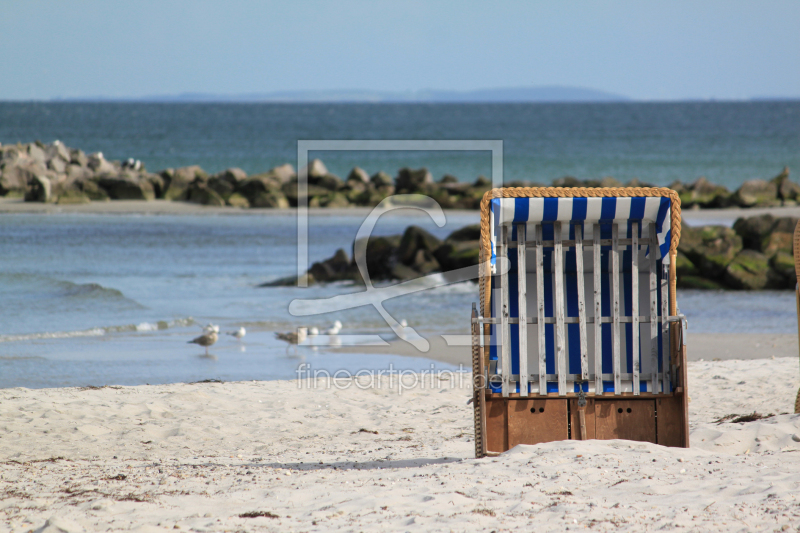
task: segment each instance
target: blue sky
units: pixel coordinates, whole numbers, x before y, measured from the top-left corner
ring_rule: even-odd
[[[284,2],[186,0],[86,1],[1,0],[0,5],[0,99],[48,99],[56,97],[135,97],[193,92],[233,94],[297,90],[367,89],[384,91],[447,90],[559,85],[599,89],[640,100],[743,99],[754,97],[800,97],[800,1],[656,1],[448,2],[432,0],[400,2],[345,0],[322,2],[297,0]]]

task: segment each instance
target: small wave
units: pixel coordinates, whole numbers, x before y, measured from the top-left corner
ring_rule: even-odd
[[[91,298],[113,298],[111,299],[125,298],[122,292],[116,289],[108,288],[96,283],[77,284],[72,282],[61,282],[64,297]]]
[[[168,321],[158,321],[154,323],[145,322],[138,324],[121,325],[117,326],[97,327],[84,330],[61,332],[46,332],[16,335],[0,335],[0,342],[15,342],[31,340],[58,339],[84,337],[97,337],[112,333],[137,332],[149,332],[168,329],[174,327],[183,327],[193,325],[195,322],[193,318],[190,317]]]

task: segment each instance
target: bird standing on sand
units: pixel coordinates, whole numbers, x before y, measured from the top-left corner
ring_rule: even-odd
[[[276,332],[275,334],[277,339],[288,343],[287,348],[287,354],[290,346],[295,346],[295,354],[297,350],[296,346],[304,343],[307,337],[308,328],[304,327],[298,327],[296,332],[290,332],[284,333]]]
[[[246,335],[246,331],[244,327],[239,327],[237,330],[229,332],[226,334],[234,337],[238,340],[240,340]]]
[[[219,334],[219,326],[211,323],[210,323],[205,326],[201,326],[201,327],[205,333],[209,333],[213,332],[214,333]]]
[[[214,345],[218,339],[218,334],[212,330],[208,331],[202,335],[186,343],[193,343],[205,347],[205,355],[209,355],[208,352],[208,347]]]

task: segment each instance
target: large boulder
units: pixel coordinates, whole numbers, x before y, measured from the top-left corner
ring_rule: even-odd
[[[78,149],[71,149],[70,152],[70,163],[83,167],[87,167],[89,161],[88,157],[82,150]]]
[[[727,286],[731,288],[743,290],[760,290],[766,288],[770,280],[769,275],[770,268],[768,258],[763,254],[754,250],[741,250],[726,267],[723,278]]]
[[[351,181],[352,182],[356,182],[365,185],[370,182],[370,178],[367,172],[363,169],[359,167],[354,167],[348,175],[346,181],[349,185]]]
[[[51,182],[47,177],[39,175],[33,175],[29,181],[27,190],[24,199],[27,202],[51,202]]]
[[[302,169],[299,173],[301,175],[305,172],[309,179],[322,177],[328,174],[328,170],[321,160],[317,159],[314,159],[309,162],[307,166]]]
[[[322,188],[328,191],[337,191],[344,188],[344,182],[338,176],[329,173],[322,176],[309,176],[308,182],[310,186],[314,186]]]
[[[57,159],[67,164],[71,162],[71,156],[70,151],[61,141],[57,140],[50,145],[45,145],[44,150],[48,162]]]
[[[480,224],[472,224],[474,225],[469,225],[454,231],[445,240],[449,242],[472,241],[480,241],[481,231]]]
[[[691,207],[694,205],[698,205],[702,207],[724,207],[729,205],[731,193],[726,187],[709,182],[705,177],[700,177],[692,184],[679,193],[682,207]]]
[[[777,176],[770,181],[777,187],[778,197],[785,205],[795,205],[800,199],[800,185],[797,184],[791,181],[789,177],[790,172],[788,167],[784,167],[783,171]]]
[[[734,223],[733,228],[742,239],[743,245],[747,248],[753,249],[758,251],[762,250],[761,245],[762,241],[769,235],[775,223],[775,217],[770,214],[766,214],[758,216],[738,218]]]
[[[697,228],[693,228],[687,225],[681,225],[681,238],[678,249],[696,266],[701,276],[711,279],[718,278],[723,275],[727,266],[743,248],[742,239],[730,228],[722,226],[705,226]]]
[[[147,179],[140,179],[140,175],[132,172],[123,172],[117,175],[105,175],[101,176],[96,180],[99,187],[105,191],[112,200],[151,200],[155,198],[155,194],[153,186]]]
[[[338,249],[333,257],[321,262],[317,262],[312,265],[308,272],[318,282],[330,282],[348,280],[354,279],[354,275],[357,271],[353,266],[346,252],[342,249]]]
[[[737,219],[733,227],[737,234],[741,236],[744,247],[765,253],[768,257],[781,250],[791,254],[793,233],[799,218],[791,217],[784,217],[776,218],[770,214],[765,214],[760,216]]]
[[[552,187],[566,187],[571,188],[584,186],[583,182],[576,178],[571,176],[566,176],[561,178],[555,179],[552,183]]]
[[[238,188],[240,184],[247,180],[247,174],[241,168],[230,168],[211,176],[208,180],[208,187],[215,191],[221,198],[228,198]]]
[[[247,198],[238,193],[232,193],[226,200],[227,205],[238,208],[249,208],[250,204]]]
[[[68,179],[55,185],[52,193],[53,199],[56,203],[61,205],[70,204],[79,204],[90,203],[91,199],[84,189],[87,184],[95,191],[99,191],[98,199],[108,200],[108,194],[97,186],[96,182],[81,178],[68,178]]]
[[[287,163],[273,168],[267,173],[275,177],[282,183],[289,181],[296,178],[297,174],[293,166]]]
[[[224,198],[220,195],[206,183],[200,181],[196,181],[189,186],[186,192],[186,200],[190,202],[216,207],[221,207],[226,205]]]
[[[27,151],[28,157],[42,167],[46,167],[47,159],[43,144],[38,141],[27,145]]]
[[[368,271],[371,279],[376,280],[382,280],[393,279],[392,272],[393,266],[397,263],[396,256],[396,250],[400,243],[401,236],[397,235],[391,236],[375,236],[369,237],[366,249],[366,262]],[[355,250],[364,239],[354,242],[354,262],[355,260]]]
[[[772,288],[789,290],[794,289],[797,283],[797,277],[793,254],[783,251],[779,251],[769,258],[769,264],[771,268],[770,284]]]
[[[778,188],[775,183],[770,182],[763,180],[757,179],[747,181],[732,195],[731,199],[734,204],[743,207],[750,207],[757,206],[764,207],[781,205],[781,203],[778,197]]]
[[[316,207],[339,208],[350,207],[350,202],[346,194],[342,192],[334,192],[326,194],[311,197],[309,200],[309,207]]]
[[[434,256],[441,266],[441,271],[447,271],[477,265],[479,262],[479,240],[451,240],[449,237],[441,246],[434,251]]]
[[[403,235],[397,251],[397,257],[399,261],[408,266],[412,265],[417,258],[417,251],[422,250],[431,254],[441,245],[441,241],[437,238],[425,230],[417,226],[409,226],[405,231]]]
[[[394,180],[390,175],[383,171],[379,171],[370,178],[370,182],[377,188],[384,187],[394,187]]]
[[[205,182],[208,178],[207,174],[200,166],[194,165],[175,169],[167,169],[161,172],[161,176],[164,182],[164,193],[163,198],[169,200],[186,200],[189,185],[198,180]]]
[[[89,155],[87,166],[98,175],[105,174],[116,174],[119,169],[111,162],[105,159],[102,152],[97,152]]]
[[[411,193],[427,193],[433,184],[433,179],[431,173],[425,168],[418,169],[414,170],[406,167],[399,170],[395,182],[396,190],[398,194]]]
[[[251,197],[247,197],[250,207],[259,208],[290,208],[290,203],[285,194],[279,190],[270,190],[255,195]]]
[[[11,194],[22,196],[26,193],[28,184],[36,175],[40,175],[35,166],[31,164],[20,165],[18,160],[13,163],[4,163],[4,165],[0,170],[0,196],[5,196]]]

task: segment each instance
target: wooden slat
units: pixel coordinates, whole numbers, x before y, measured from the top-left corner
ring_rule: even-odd
[[[579,317],[572,317],[564,316],[564,324],[579,324]],[[620,324],[625,324],[632,323],[634,319],[632,316],[620,316],[618,320]],[[650,315],[639,315],[637,319],[639,323],[650,323]],[[544,317],[544,324],[556,324],[556,317]],[[538,324],[538,317],[527,317],[527,324]],[[601,317],[600,321],[603,323],[613,323],[613,318],[609,317]],[[520,319],[513,317],[508,318],[509,324],[518,324]],[[596,322],[594,317],[586,317],[585,324],[593,324]],[[499,321],[494,319],[487,319],[483,322],[487,324],[499,323]],[[656,324],[660,323],[660,318],[656,316]]]
[[[528,372],[527,326],[527,298],[526,277],[527,273],[526,260],[526,223],[517,224],[518,260],[518,305],[519,327],[519,370],[520,378],[519,382],[520,390],[520,395],[524,397],[528,395],[528,383],[529,379]]]
[[[620,345],[619,314],[620,310],[619,289],[619,270],[618,225],[612,222],[611,268],[612,304],[612,345],[613,349],[612,354],[613,369],[615,386],[615,394],[619,394],[620,382]]]
[[[575,240],[571,239],[562,239],[562,247],[571,247],[575,246]],[[618,245],[623,246],[631,245],[632,243],[631,238],[620,238],[618,241]],[[603,239],[599,242],[601,246],[610,246],[612,241],[609,239]],[[546,247],[554,247],[554,241],[550,240],[545,240],[542,244]],[[583,243],[585,247],[593,247],[593,241],[587,241]],[[514,248],[518,245],[513,241],[507,244],[510,248]],[[528,241],[527,244],[532,245],[534,241]]]
[[[634,395],[640,395],[640,360],[639,337],[639,289],[638,282],[639,272],[638,263],[639,253],[638,236],[639,222],[632,222],[632,243],[631,292],[632,338],[632,358],[633,388]]]
[[[659,370],[658,359],[658,301],[657,265],[658,243],[656,232],[656,227],[654,223],[650,223],[648,228],[649,242],[649,265],[650,269],[649,273],[650,305],[650,335],[651,365],[652,369],[651,384],[652,392],[657,394],[659,387],[659,383],[658,374]]]
[[[503,377],[502,384],[502,393],[504,397],[508,396],[510,389],[510,377],[511,373],[510,354],[510,333],[508,320],[509,314],[509,305],[508,268],[501,268],[499,307],[501,320],[499,340],[500,344],[501,358],[501,364]],[[502,246],[497,253],[505,259],[507,266],[508,256],[507,252],[508,248],[504,245],[508,242],[508,226],[504,225],[501,229],[501,242]]]
[[[595,386],[596,394],[603,394],[602,371],[602,326],[600,320],[602,316],[602,296],[601,273],[601,263],[600,224],[592,224],[593,242],[593,271],[594,293],[595,341]]]
[[[566,395],[566,375],[567,371],[566,364],[566,350],[564,314],[564,283],[563,260],[563,249],[561,245],[561,234],[562,226],[560,222],[554,222],[554,265],[553,272],[555,292],[554,298],[555,302],[554,308],[556,320],[556,363],[557,367],[559,395]]]
[[[547,390],[546,381],[546,356],[544,298],[544,275],[543,256],[542,235],[543,229],[541,224],[535,225],[535,243],[537,298],[537,334],[538,344],[539,394],[546,394]]]
[[[663,383],[662,392],[669,393],[670,389],[669,382],[671,369],[669,345],[670,333],[668,320],[669,312],[668,273],[668,265],[662,265],[662,270],[660,278],[660,287],[662,300],[661,313],[662,345],[662,368],[661,368]]]
[[[580,345],[581,365],[581,375],[583,380],[588,381],[589,377],[587,341],[586,336],[586,314],[585,293],[584,286],[585,282],[583,260],[583,233],[582,226],[579,224],[575,226],[575,243],[578,298],[578,308],[579,330]]]

